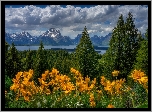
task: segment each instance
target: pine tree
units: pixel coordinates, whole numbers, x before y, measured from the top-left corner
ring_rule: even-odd
[[[99,60],[100,65],[101,69],[100,71],[102,72],[101,75],[103,72],[103,76],[104,75],[110,80],[112,79],[111,72],[115,71],[113,70],[117,70],[121,71],[123,68],[122,69],[122,64],[120,63],[123,63],[122,58],[123,57],[122,54],[123,51],[122,50],[123,46],[124,42],[123,44],[124,32],[124,27],[125,29],[124,24],[123,15],[120,15],[119,19],[118,20],[117,25],[113,30],[112,36],[110,41],[109,46],[110,46],[106,53],[103,55],[101,60]]]
[[[148,39],[147,41],[148,37],[148,28],[145,34],[146,39],[142,41],[141,42],[140,49],[139,49],[137,54],[136,57],[136,61],[137,61],[134,66],[134,69],[139,69],[137,70],[141,69],[148,77]]]
[[[80,42],[77,46],[76,48],[76,52],[75,54],[76,56],[77,68],[83,75],[85,78],[87,75],[91,78],[96,77],[95,75],[97,75],[96,65],[97,63],[97,57],[96,59],[97,54],[94,49],[88,33],[87,30],[86,25],[83,32],[82,31],[82,36],[80,40]]]
[[[129,11],[128,16],[125,23],[125,34],[124,38],[123,53],[122,51],[123,55],[123,57],[124,63],[123,61],[124,70],[122,72],[122,76],[127,79],[127,75],[129,75],[133,67],[134,62],[135,64],[136,56],[137,52],[139,48],[140,38],[138,38],[138,30],[139,29],[135,28],[134,19],[133,21],[133,16]]]
[[[132,14],[129,11],[128,16],[128,18],[127,18],[125,23],[124,24],[123,15],[120,16],[118,22],[117,21],[117,25],[113,30],[112,37],[110,41],[110,47],[99,62],[102,69],[102,73],[101,74],[105,75],[110,79],[112,79],[111,71],[112,72],[115,70],[121,71],[118,77],[116,78],[123,78],[127,79],[127,75],[129,75],[131,70],[132,70],[134,62],[135,62],[135,58],[137,51],[139,48],[140,38],[137,38],[138,34],[137,33],[138,29],[136,29],[134,23]]]
[[[5,40],[5,55],[7,53],[10,46],[9,45]]]
[[[25,63],[24,61],[23,67],[24,65],[24,70],[27,71],[30,69],[33,69],[32,64],[33,63],[32,54],[31,50],[29,49],[26,54]]]
[[[21,62],[21,60],[18,53],[17,48],[16,50],[15,46],[13,42],[12,45],[8,51],[7,58],[5,61],[5,68],[7,72],[7,74],[8,74],[10,78],[14,78],[17,73],[18,72],[22,69]]]
[[[34,60],[34,77],[33,78],[37,84],[39,84],[38,79],[39,78],[41,77],[42,73],[44,73],[46,69],[47,64],[46,60],[47,62],[44,52],[44,47],[42,42],[41,41],[39,49],[37,51],[36,56]]]
[[[6,68],[7,62],[6,64],[8,57],[8,51],[9,45],[5,40],[5,75],[7,75],[7,71]]]

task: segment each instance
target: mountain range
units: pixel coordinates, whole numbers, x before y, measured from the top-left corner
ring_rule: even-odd
[[[50,29],[46,31],[46,32],[39,36],[32,36],[27,32],[24,31],[18,34],[16,33],[10,34],[5,32],[5,39],[8,44],[12,44],[13,41],[15,45],[39,45],[40,43],[40,41],[42,41],[44,45],[51,45],[55,46],[62,45],[77,45],[79,43],[80,39],[82,36],[82,34],[78,34],[74,39],[72,39],[68,36],[62,36],[59,30],[58,30],[54,28],[50,28]],[[94,45],[96,46],[109,45],[109,42],[111,38],[112,34],[112,33],[107,34],[109,35],[104,36],[100,36],[94,35],[94,36],[90,38],[93,44]]]

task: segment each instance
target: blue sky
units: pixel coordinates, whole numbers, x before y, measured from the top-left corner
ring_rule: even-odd
[[[123,14],[124,21],[126,19],[128,12],[132,12],[134,18],[136,18],[135,21],[136,28],[138,28],[142,33],[146,33],[145,32],[148,27],[148,7],[143,5],[112,5],[33,5],[16,5],[8,6],[10,5],[6,6],[5,7],[5,31],[8,33],[19,33],[23,31],[29,32],[32,36],[38,36],[42,34],[50,28],[54,28],[59,29],[62,35],[65,36],[69,36],[74,39],[77,35],[82,33],[84,26],[88,26],[87,27],[90,37],[94,35],[103,36],[107,35],[107,34],[112,32],[112,30],[116,25],[120,14]]]

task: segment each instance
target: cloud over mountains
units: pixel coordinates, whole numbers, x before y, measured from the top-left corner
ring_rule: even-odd
[[[144,33],[148,26],[148,7],[146,6],[132,5],[125,5],[121,6],[115,5],[99,5],[92,7],[77,7],[69,5],[68,4],[65,8],[59,5],[49,5],[44,8],[31,5],[19,8],[5,8],[5,28],[6,32],[11,32],[11,33],[15,32],[26,31],[30,33],[32,35],[38,35],[41,33],[45,32],[46,30],[47,29],[51,27],[60,29],[61,33],[65,36],[69,36],[73,38],[78,34],[82,34],[81,33],[83,30],[84,26],[87,26],[89,34],[92,35],[104,36],[111,32],[114,27],[115,27],[117,23],[118,18],[122,13],[124,16],[124,20],[126,19],[128,12],[132,12],[134,18],[136,18],[135,20],[135,24],[138,29],[143,33]]]

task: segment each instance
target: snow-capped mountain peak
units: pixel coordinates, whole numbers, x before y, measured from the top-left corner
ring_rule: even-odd
[[[19,35],[26,38],[31,38],[32,37],[28,32],[22,31]]]
[[[41,35],[42,36],[47,37],[56,38],[56,37],[61,35],[60,31],[55,29],[56,28],[50,28],[50,29],[46,31],[46,32]]]

